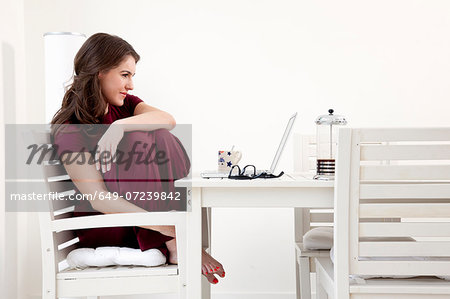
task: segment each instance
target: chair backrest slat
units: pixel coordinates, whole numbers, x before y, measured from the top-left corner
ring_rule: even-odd
[[[434,180],[447,180],[450,172],[450,165],[361,165],[360,179],[363,181],[375,181],[398,180],[421,180],[425,181]]]
[[[379,204],[365,203],[359,205],[359,217],[368,218],[377,218],[385,216],[388,217],[411,218],[435,218],[450,217],[450,203],[410,203],[406,202],[404,203],[393,203]]]
[[[61,197],[61,200],[57,200],[53,201],[51,208],[54,214],[55,215],[59,214],[59,211],[69,208],[74,205],[74,202],[73,202],[68,199],[68,195],[63,196],[65,197]],[[67,193],[74,194],[75,192],[74,190],[59,194],[63,195]]]
[[[67,175],[67,173],[63,165],[61,164],[57,164],[55,165],[48,165],[44,166],[44,171],[46,176],[50,178],[51,177],[56,177],[60,176]]]
[[[442,222],[443,219],[437,219],[441,221],[435,222],[420,223],[415,222],[383,223],[362,223],[359,224],[359,234],[360,238],[372,238],[376,237],[380,238],[387,237],[399,237],[403,236],[420,237],[450,237],[450,222]]]
[[[448,184],[433,183],[427,184],[426,183],[420,184],[367,184],[362,183],[360,186],[360,199],[424,199],[435,198],[433,199],[442,198],[450,198],[450,185]]]
[[[417,141],[421,142],[428,141],[440,141],[448,142],[449,135],[448,137],[449,128],[441,127],[443,128],[385,128],[381,129],[377,128],[373,128],[363,129],[358,132],[359,136],[359,140],[364,143],[379,142],[410,142]]]
[[[294,172],[308,172],[312,174],[316,174],[316,162],[317,158],[316,147],[316,137],[313,135],[306,135],[294,134]]]
[[[367,145],[361,144],[361,160],[365,161],[378,160],[450,160],[450,144],[439,144],[401,145],[391,145],[393,144],[385,145]]]
[[[391,241],[387,242],[379,241],[374,242],[361,242],[359,248],[359,253],[361,257],[405,257],[405,247],[408,247],[407,252],[408,256],[421,257],[429,257],[433,256],[446,257],[450,257],[450,242],[440,242],[436,241],[428,242],[424,241],[420,242],[399,242]]]
[[[332,224],[333,220],[333,214],[329,212],[323,213],[311,213],[315,211],[311,211],[310,221],[313,223],[327,223]]]
[[[66,206],[63,208],[58,210],[54,210],[53,215],[53,220],[58,220],[66,218],[71,218],[75,209],[75,206],[73,205],[71,206]]]

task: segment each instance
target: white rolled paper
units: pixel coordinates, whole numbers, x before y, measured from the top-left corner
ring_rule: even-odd
[[[54,115],[61,106],[62,101],[65,91],[66,86],[72,83],[73,68],[74,58],[81,46],[86,41],[86,36],[83,34],[67,32],[50,32],[44,34],[45,48],[45,103],[46,123],[50,123],[50,122]]]

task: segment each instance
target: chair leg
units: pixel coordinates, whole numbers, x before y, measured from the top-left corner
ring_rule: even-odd
[[[296,264],[296,275],[297,299],[311,299],[311,294],[310,271],[310,261],[309,257],[299,257],[299,258]]]
[[[186,299],[187,297],[186,287],[184,286],[182,286],[182,288],[179,293],[178,295],[178,299]]]
[[[325,290],[321,284],[321,276],[320,271],[316,271],[316,299],[326,299],[328,298],[327,294]]]
[[[300,299],[302,298],[301,293],[302,290],[300,281],[302,278],[300,275],[299,262],[296,256],[296,262],[295,266],[296,270],[295,278],[296,288],[296,299]]]

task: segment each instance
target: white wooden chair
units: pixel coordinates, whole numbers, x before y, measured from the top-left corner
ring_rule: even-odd
[[[329,250],[325,249],[318,250],[308,249],[303,245],[303,236],[310,230],[317,227],[333,227],[333,209],[295,209],[295,218],[296,234],[295,238],[296,260],[296,278],[297,298],[306,299],[311,299],[311,285],[310,274],[315,272],[314,258],[329,256]],[[294,134],[294,171],[304,173],[313,176],[316,172],[316,137],[313,135],[306,135]]]
[[[316,258],[318,289],[316,299],[327,298],[450,298],[450,282],[434,277],[450,275],[450,128],[356,129],[344,128],[339,131],[335,199],[334,266],[329,258]],[[367,278],[367,276],[393,276],[395,275],[420,276],[413,278]],[[402,222],[379,222],[376,218],[390,218],[401,218]],[[392,164],[376,165],[373,161],[389,160]],[[350,281],[349,275],[360,277]],[[363,218],[373,220],[361,222]]]
[[[186,280],[186,212],[125,213],[79,217],[70,217],[74,209],[73,202],[56,200],[51,204],[50,212],[40,212],[40,225],[42,249],[43,281],[43,299],[53,299],[63,297],[79,297],[98,298],[98,296],[123,295],[178,292],[180,298],[186,298]],[[72,231],[78,229],[102,227],[133,226],[139,225],[175,225],[178,250],[178,265],[168,265],[156,267],[143,267],[121,266],[97,268],[89,268],[81,270],[70,270],[64,267],[64,262],[68,253],[77,247],[78,239]],[[74,192],[74,186],[61,164],[49,165],[51,151],[44,158],[44,175],[49,192],[63,193],[67,195]],[[51,144],[49,132],[35,133],[35,143],[40,144]]]

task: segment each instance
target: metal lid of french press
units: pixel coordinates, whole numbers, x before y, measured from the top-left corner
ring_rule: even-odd
[[[329,109],[328,112],[329,112],[328,116],[327,114],[319,116],[316,120],[315,123],[319,125],[345,125],[348,123],[347,122],[344,116],[340,115],[333,115],[334,111],[333,109]]]

